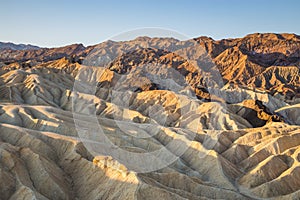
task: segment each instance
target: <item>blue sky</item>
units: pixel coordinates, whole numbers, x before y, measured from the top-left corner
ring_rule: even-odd
[[[0,0],[0,41],[10,41],[16,43],[28,43],[47,47],[61,46],[73,43],[82,43],[86,45],[96,44],[108,39],[122,32],[145,27],[157,27],[177,31],[189,37],[195,37],[204,35],[212,37],[215,39],[241,37],[254,32],[274,32],[278,33],[285,32],[300,34],[300,28],[299,24],[300,14],[299,10],[300,6],[300,0],[253,0],[249,1],[235,0],[209,0],[205,1],[177,0],[127,0],[109,0],[105,1],[97,0],[26,0]]]

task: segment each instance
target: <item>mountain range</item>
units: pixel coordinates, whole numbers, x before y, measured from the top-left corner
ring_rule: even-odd
[[[4,49],[17,50],[36,50],[40,48],[40,47],[28,44],[16,44],[9,42],[0,42],[0,49]]]
[[[215,40],[208,37],[200,37],[182,41],[172,38],[159,38],[141,37],[128,41],[108,41],[88,47],[78,44],[55,48],[41,48],[29,45],[0,44],[0,198],[5,199],[273,199],[300,199],[300,193],[300,57],[300,36],[293,34],[255,33],[242,38]]]

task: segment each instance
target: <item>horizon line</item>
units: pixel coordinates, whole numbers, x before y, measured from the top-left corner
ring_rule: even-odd
[[[4,41],[0,41],[0,43],[18,45],[28,45],[40,48],[46,48],[50,49],[53,48],[57,48],[69,46],[74,45],[83,45],[84,47],[88,47],[97,45],[107,41],[112,41],[116,42],[129,41],[136,40],[136,39],[141,37],[156,38],[170,38],[177,39],[179,38],[164,36],[159,37],[157,36],[142,35],[131,39],[125,40],[113,40],[108,38],[108,39],[100,41],[101,42],[90,44],[86,44],[82,42],[76,42],[58,45],[52,45],[54,46],[48,45],[50,46],[45,46],[33,43],[24,42]],[[194,39],[202,37],[205,37],[210,38],[215,41],[219,41],[229,39],[238,39],[246,37],[250,35],[259,34],[272,34],[281,35],[286,34],[298,36],[300,37],[300,34],[298,34],[294,32],[253,32],[246,34],[243,36],[231,37],[213,38],[213,36],[207,35],[194,36],[189,38],[188,40],[190,39]]]

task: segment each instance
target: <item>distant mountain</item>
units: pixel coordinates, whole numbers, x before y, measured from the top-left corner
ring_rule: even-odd
[[[47,61],[59,59],[65,57],[71,57],[76,55],[83,54],[86,48],[81,44],[74,44],[66,46],[55,48],[43,48],[31,49],[15,50],[7,48],[1,49],[0,47],[0,62],[12,63],[13,62],[23,62],[28,61],[45,62]]]
[[[28,44],[15,44],[10,42],[6,43],[4,42],[0,42],[0,49],[4,49],[19,50],[35,50],[40,49],[40,47]]]

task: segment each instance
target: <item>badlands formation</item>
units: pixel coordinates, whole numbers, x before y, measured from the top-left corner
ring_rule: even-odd
[[[93,46],[85,47],[79,44],[58,48],[22,47],[7,45],[0,52],[0,200],[31,199],[198,199],[300,199],[300,61],[300,37],[292,34],[252,34],[242,38],[216,41],[205,36],[184,41],[168,38],[157,38],[139,37],[134,40],[121,42],[109,41]]]

